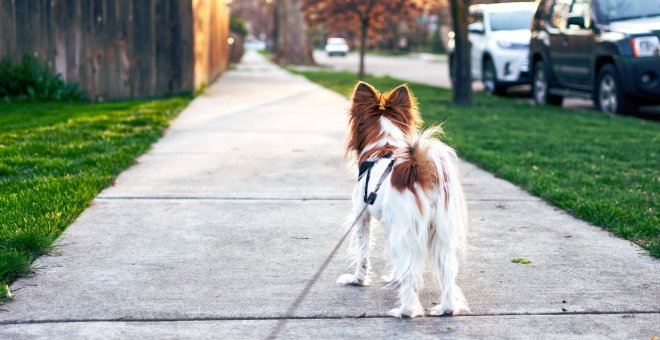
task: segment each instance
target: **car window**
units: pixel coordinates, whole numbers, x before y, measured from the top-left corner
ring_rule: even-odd
[[[504,12],[506,11],[498,12],[492,12],[489,14],[490,22],[490,26],[492,31],[508,30],[514,30],[529,29],[531,21],[533,15],[531,10],[523,10],[519,11]]]
[[[484,20],[484,16],[482,11],[472,11],[469,16],[468,19],[468,24],[479,23],[483,24]]]
[[[484,16],[482,11],[471,11],[468,17],[468,26],[470,30],[475,29],[481,30],[485,30],[484,21]]]
[[[656,0],[600,0],[595,2],[594,6],[600,22],[607,23],[612,21],[625,20],[645,17],[660,16],[660,1]]]
[[[342,45],[346,44],[345,40],[342,38],[331,38],[327,40],[327,44],[330,45]]]
[[[544,19],[548,17],[546,16],[550,13],[553,2],[552,0],[541,0],[535,13],[534,18],[537,19]]]
[[[566,27],[566,19],[567,21],[569,11],[573,1],[571,0],[559,0],[555,2],[555,3],[552,9],[552,13],[550,19],[550,25],[555,28],[562,30]]]
[[[570,9],[570,13],[569,16],[578,15],[584,17],[585,28],[589,28],[591,20],[591,13],[590,9],[589,0],[574,0],[572,5]]]

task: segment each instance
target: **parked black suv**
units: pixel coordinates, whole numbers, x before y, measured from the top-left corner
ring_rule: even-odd
[[[639,105],[660,104],[660,0],[541,0],[532,22],[529,60],[532,67],[533,96],[537,103],[560,105],[564,96],[579,96],[593,99],[601,112],[632,113],[638,110]]]

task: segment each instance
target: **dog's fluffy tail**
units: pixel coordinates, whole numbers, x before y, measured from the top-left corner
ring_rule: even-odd
[[[420,184],[429,179],[429,171],[438,177],[430,178],[436,186],[437,190],[430,190],[433,194],[429,197],[432,201],[432,215],[430,219],[428,242],[429,254],[431,258],[432,271],[442,291],[442,303],[438,308],[443,312],[458,312],[462,310],[469,310],[459,287],[454,283],[458,270],[458,256],[464,252],[467,236],[467,206],[459,177],[458,158],[454,150],[434,137],[443,131],[438,127],[426,130],[412,137],[409,142],[409,150],[408,159],[416,165],[411,167],[412,177],[417,179]]]
[[[459,176],[458,163],[458,157],[452,148],[438,140],[435,136],[442,134],[442,129],[438,127],[432,127],[411,137],[408,142],[408,146],[402,154],[397,156],[403,161],[394,169],[397,174],[393,174],[392,183],[395,187],[403,187],[408,186],[411,191],[432,191],[438,194],[428,198],[433,199],[434,213],[431,223],[437,230],[437,236],[456,245],[456,251],[462,252],[466,243],[467,233],[467,207]],[[438,185],[438,190],[434,190],[430,187]]]

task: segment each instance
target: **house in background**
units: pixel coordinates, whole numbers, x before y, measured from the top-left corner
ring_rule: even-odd
[[[0,0],[0,57],[9,57],[16,62],[26,54],[33,55],[45,62],[67,82],[77,83],[91,100],[108,100],[155,97],[177,93],[191,93],[196,89],[215,80],[228,65],[229,10],[224,0],[172,0],[168,1],[148,0],[40,0],[36,1]]]

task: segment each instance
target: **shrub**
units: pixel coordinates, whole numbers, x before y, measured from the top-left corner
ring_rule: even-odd
[[[230,18],[230,32],[232,32],[236,34],[242,38],[244,38],[247,36],[248,32],[247,26],[245,20],[242,19],[238,17],[231,15]]]
[[[19,63],[15,64],[7,57],[0,60],[0,97],[6,100],[14,98],[37,100],[62,100],[66,101],[79,100],[83,97],[77,88],[77,84],[68,84],[62,80],[59,74],[53,74],[47,64],[41,62],[36,58],[26,54]]]

